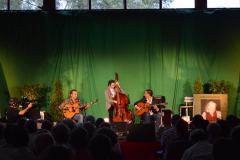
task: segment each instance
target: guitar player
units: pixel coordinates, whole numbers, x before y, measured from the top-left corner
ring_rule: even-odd
[[[59,108],[65,112],[66,112],[68,113],[64,114],[66,118],[70,118],[76,122],[77,123],[83,123],[83,115],[80,113],[79,108],[81,108],[81,106],[83,106],[81,103],[80,99],[78,99],[78,93],[76,89],[72,89],[69,94],[69,98],[65,99],[59,107]],[[86,104],[85,109],[90,107],[90,104]],[[70,116],[73,112],[73,116],[67,117],[69,116],[66,116],[69,112]],[[68,106],[71,106],[70,105],[75,107],[73,108]]]
[[[160,113],[159,115],[160,110],[160,106],[156,104],[158,104],[157,98],[156,100],[153,95],[153,91],[150,89],[146,89],[144,92],[144,97],[136,102],[134,104],[136,110],[142,109],[138,106],[139,101],[140,102],[146,103],[153,106],[149,108],[149,112],[145,112],[141,117],[141,122],[146,123],[150,123],[152,118],[155,123],[155,126],[156,130],[157,130],[160,124]]]

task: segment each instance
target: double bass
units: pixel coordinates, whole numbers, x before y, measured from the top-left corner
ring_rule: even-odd
[[[131,110],[128,109],[129,102],[129,98],[123,93],[122,93],[120,88],[118,84],[116,84],[115,88],[116,94],[113,99],[114,100],[118,102],[113,104],[114,107],[113,122],[122,122],[133,123],[134,121],[133,115],[131,111]],[[115,83],[119,81],[118,75],[119,74],[115,73]]]

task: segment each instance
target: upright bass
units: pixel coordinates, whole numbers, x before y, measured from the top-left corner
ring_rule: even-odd
[[[113,99],[114,100],[118,102],[113,104],[114,108],[113,122],[121,122],[134,123],[134,120],[132,112],[128,108],[129,102],[129,98],[123,93],[121,91],[119,84],[117,83],[119,80],[118,75],[119,74],[115,73],[115,77],[116,87],[115,85],[116,94]]]

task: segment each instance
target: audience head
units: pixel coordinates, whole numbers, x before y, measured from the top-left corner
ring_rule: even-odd
[[[99,128],[104,128],[102,127],[111,128],[111,124],[106,122],[104,122],[100,124]]]
[[[178,137],[181,138],[188,138],[188,123],[182,119],[179,119],[176,123],[176,132]]]
[[[207,135],[203,129],[197,129],[193,130],[190,134],[190,141],[194,144],[200,141],[207,140]]]
[[[96,127],[98,128],[101,124],[105,122],[103,118],[97,118],[97,119],[95,123]]]
[[[41,129],[45,129],[46,130],[51,131],[53,127],[53,123],[52,122],[48,120],[45,120],[42,122]]]
[[[20,147],[27,146],[29,141],[29,137],[27,132],[24,127],[13,124],[8,124],[5,129],[4,134],[5,139],[7,143],[12,145],[16,147]]]
[[[65,119],[61,122],[64,124],[71,130],[74,130],[72,129],[76,128],[76,126],[75,122],[71,119]]]
[[[89,122],[90,123],[95,124],[95,120],[96,121],[94,116],[90,115],[89,115],[85,117],[84,120],[85,123]]]
[[[226,119],[226,121],[230,128],[234,128],[235,126],[240,125],[240,121],[239,118],[235,117],[237,116],[232,115],[228,115]]]
[[[96,130],[96,128],[94,124],[88,122],[83,124],[83,128],[87,130],[86,131],[88,132],[89,139],[90,137],[91,139],[94,134]]]
[[[226,120],[219,120],[218,119],[217,124],[219,124],[222,130],[222,134],[221,132],[222,135],[220,136],[226,137],[230,137],[231,127],[227,122]]]
[[[107,136],[100,134],[98,134],[94,136],[91,140],[89,146],[89,150],[92,156],[93,160],[108,160],[110,157],[112,145],[111,146],[111,141]]]
[[[54,143],[54,138],[52,136],[50,132],[43,132],[38,134],[37,134],[34,140],[34,148],[36,155],[42,154],[41,153],[42,151],[49,146],[54,145],[55,141]]]
[[[234,159],[233,156],[234,158],[233,154],[233,150],[234,150],[232,142],[230,138],[221,138],[217,140],[216,141],[213,145],[213,150],[212,152],[214,160],[221,160]]]
[[[77,128],[73,129],[72,133],[71,131],[69,142],[73,149],[77,150],[86,149],[89,141],[89,137],[87,131],[82,127],[75,127]]]
[[[240,125],[239,125],[235,127],[234,127],[231,133],[231,138],[232,136],[233,143],[238,144],[240,147]]]
[[[70,129],[65,125],[66,124],[61,123],[57,124],[54,128],[53,127],[52,134],[57,144],[67,144],[69,139]]]
[[[73,155],[72,151],[68,148],[64,146],[60,145],[54,145],[50,146],[40,154],[39,159],[40,160],[55,160],[53,159],[60,160],[73,160]]]
[[[208,139],[210,143],[214,143],[221,135],[221,128],[219,124],[215,123],[210,123],[207,127],[207,129]]]
[[[171,120],[172,126],[174,126],[175,127],[177,122],[181,119],[181,116],[177,114],[173,115]]]
[[[193,118],[192,123],[191,124],[193,128],[191,129],[206,129],[204,127],[206,122],[204,120],[202,116],[200,115],[195,115]]]
[[[118,141],[117,137],[118,138],[116,133],[111,129],[110,128],[102,127],[104,128],[100,128],[97,132],[97,134],[101,134],[107,136],[111,141],[111,143],[114,147],[117,143]]]

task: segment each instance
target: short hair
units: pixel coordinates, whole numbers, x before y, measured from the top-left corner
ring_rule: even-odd
[[[150,89],[146,89],[145,91],[151,96],[153,96],[153,91]]]
[[[207,135],[203,129],[197,129],[193,130],[190,134],[190,141],[195,144],[195,143],[203,140],[207,140]]]
[[[108,86],[109,86],[113,83],[115,83],[115,80],[109,80],[108,82]]]
[[[89,135],[87,131],[87,130],[82,127],[76,127],[78,128],[74,128],[70,135],[69,142],[72,147],[76,150],[78,150],[82,149],[87,148],[87,147],[89,140]]]
[[[77,92],[77,90],[75,89],[71,89],[73,90],[70,90],[69,94],[71,95],[74,91]]]
[[[181,116],[177,114],[176,114],[174,115],[173,115],[171,120],[172,126],[176,126],[177,122],[181,119]]]

